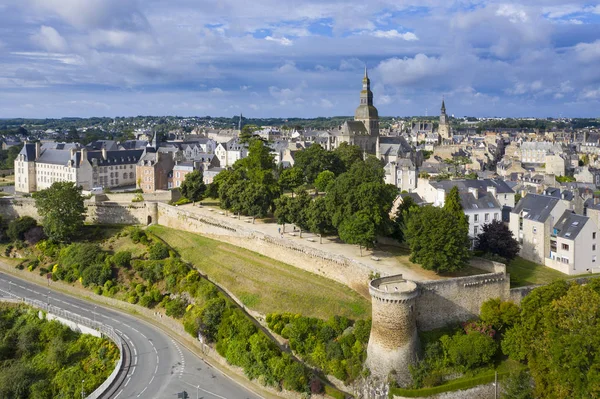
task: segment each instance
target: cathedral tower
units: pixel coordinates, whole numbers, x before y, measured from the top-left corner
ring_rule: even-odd
[[[450,140],[451,138],[451,131],[448,119],[446,112],[445,102],[443,98],[442,103],[440,117],[439,122],[438,133],[442,140]]]
[[[355,116],[354,120],[363,122],[368,133],[368,134],[374,138],[379,136],[379,124],[378,111],[373,105],[373,94],[370,89],[370,81],[366,67],[365,68],[365,73],[362,82],[362,89],[360,95],[360,103],[355,112]]]

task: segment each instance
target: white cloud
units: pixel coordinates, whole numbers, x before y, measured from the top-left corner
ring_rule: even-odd
[[[328,109],[333,108],[334,105],[333,104],[330,100],[325,99],[321,99],[320,103],[320,107]]]
[[[500,16],[507,17],[511,23],[525,23],[529,21],[529,17],[526,11],[521,7],[517,5],[511,4],[501,4],[496,11],[496,15]]]
[[[577,55],[578,59],[584,62],[591,62],[596,61],[600,59],[600,40],[590,43],[580,43],[576,45],[574,49]]]
[[[587,88],[581,93],[581,98],[587,100],[596,100],[600,99],[600,88],[595,89]]]
[[[386,31],[381,30],[377,30],[370,33],[372,35],[379,38],[396,39],[400,39],[408,41],[415,41],[419,38],[412,32],[401,33],[394,29]]]
[[[450,63],[443,58],[430,57],[421,53],[416,55],[412,58],[406,57],[402,59],[398,58],[394,58],[383,61],[377,66],[376,70],[380,75],[384,83],[391,84],[413,84],[424,81],[433,76],[440,76],[446,74],[450,67]]]
[[[265,40],[270,41],[272,41],[284,46],[290,46],[294,43],[293,42],[285,37],[278,38],[270,36],[266,36],[265,39]]]
[[[66,40],[53,28],[54,27],[42,25],[37,33],[36,33],[31,37],[34,43],[43,48],[49,52],[55,52],[62,53],[67,51],[68,47]]]
[[[216,95],[220,95],[224,93],[224,91],[220,88],[216,87],[210,90],[210,92],[211,94]]]

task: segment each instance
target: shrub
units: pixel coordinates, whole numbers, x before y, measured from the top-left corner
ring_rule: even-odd
[[[325,387],[325,393],[329,396],[335,399],[345,399],[345,397],[346,397],[344,393],[331,386],[327,385]]]
[[[181,298],[177,298],[169,301],[166,303],[165,308],[167,316],[170,316],[176,318],[181,318],[185,313],[186,308],[188,304],[185,300]]]
[[[151,246],[148,253],[149,253],[149,259],[154,260],[161,260],[169,257],[169,250],[167,246],[161,242],[157,242]]]
[[[112,260],[117,268],[129,268],[131,262],[132,256],[131,252],[127,251],[119,251],[113,255]]]
[[[133,228],[130,235],[131,236],[131,240],[135,243],[139,243],[146,244],[149,242],[148,238],[145,232],[142,230],[138,228]]]
[[[13,220],[8,225],[7,234],[9,238],[13,241],[21,240],[21,241],[25,239],[25,235],[28,231],[37,226],[36,220],[31,217],[27,216],[23,216]]]
[[[139,303],[140,305],[145,307],[150,308],[154,305],[154,302],[152,296],[148,294],[145,294],[140,298]]]
[[[473,332],[468,334],[458,333],[451,337],[446,335],[440,339],[441,342],[450,364],[460,370],[465,371],[470,370],[478,366],[489,363],[499,347],[495,340],[489,336],[477,332]]]

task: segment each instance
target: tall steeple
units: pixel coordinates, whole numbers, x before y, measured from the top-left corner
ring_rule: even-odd
[[[446,114],[446,109],[445,104],[444,97],[443,97],[441,109],[442,114]]]
[[[445,101],[443,97],[442,102],[440,117],[439,122],[438,133],[443,140],[449,140],[451,137],[451,130],[449,124],[448,118],[446,112]]]
[[[241,133],[242,125],[242,120],[243,116],[242,113],[240,113],[238,125],[238,129]]]
[[[365,67],[365,71],[362,83],[362,90],[360,96],[360,104],[362,105],[373,106],[373,94],[370,89],[370,80],[368,76],[368,73],[366,65]]]

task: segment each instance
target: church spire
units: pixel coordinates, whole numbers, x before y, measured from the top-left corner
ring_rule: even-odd
[[[446,110],[444,98],[443,96],[441,109],[442,113],[446,113]]]
[[[365,68],[364,79],[368,79],[368,74],[367,67],[365,64]]]

